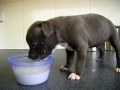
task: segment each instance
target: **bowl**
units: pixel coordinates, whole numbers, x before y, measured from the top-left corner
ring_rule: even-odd
[[[16,79],[18,82],[19,83],[23,85],[35,85],[40,84],[48,80],[50,69],[51,63],[52,63],[54,59],[53,55],[49,55],[49,56],[42,60],[38,59],[33,61],[34,60],[28,59],[28,55],[26,54],[22,54],[20,55],[12,56],[8,58],[8,65],[9,63],[12,68],[14,74],[16,78]]]

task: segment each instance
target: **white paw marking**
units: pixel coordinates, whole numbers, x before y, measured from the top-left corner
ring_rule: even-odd
[[[116,71],[117,73],[120,72],[120,68],[116,68]]]
[[[71,73],[68,77],[68,79],[73,80],[79,80],[80,78],[80,76],[74,73]]]
[[[60,68],[61,71],[67,71],[68,69],[63,65],[61,65]]]

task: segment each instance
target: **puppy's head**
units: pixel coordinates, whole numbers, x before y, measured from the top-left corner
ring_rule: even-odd
[[[42,21],[38,21],[34,23],[30,26],[30,27],[27,32],[26,39],[26,40],[28,44],[30,49],[29,48],[28,58],[32,59],[33,60],[37,59],[38,58],[43,59],[47,57],[47,56],[51,54],[52,50],[54,49],[57,44],[56,38],[56,34],[54,28],[55,30],[55,27],[52,23],[47,21],[41,22]]]

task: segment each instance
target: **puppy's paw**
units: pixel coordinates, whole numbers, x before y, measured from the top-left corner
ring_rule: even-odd
[[[116,72],[119,73],[120,73],[120,68],[116,68]]]
[[[80,76],[74,73],[71,73],[68,77],[68,79],[73,80],[80,80]]]
[[[61,71],[67,71],[69,69],[64,66],[66,65],[61,65],[60,68]]]

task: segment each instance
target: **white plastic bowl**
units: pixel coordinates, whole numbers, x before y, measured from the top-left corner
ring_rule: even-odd
[[[48,78],[50,70],[50,66],[53,61],[54,58],[53,55],[50,55],[46,58],[42,60],[38,60],[38,59],[34,61],[29,59],[28,60],[28,55],[26,54],[21,54],[23,55],[19,55],[13,56],[8,58],[8,63],[11,65],[12,69],[17,81],[18,81],[18,83],[25,85],[35,85],[40,84],[46,81]]]

